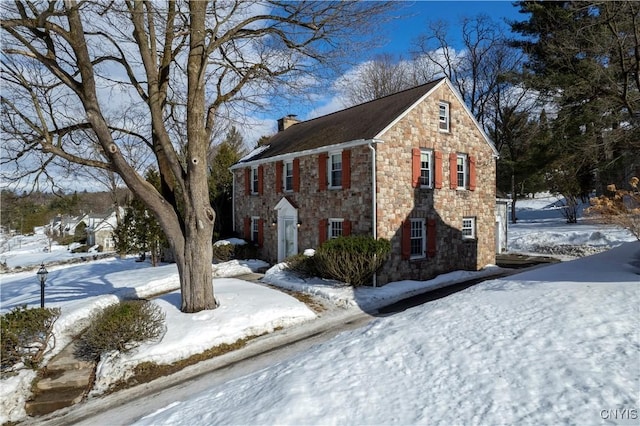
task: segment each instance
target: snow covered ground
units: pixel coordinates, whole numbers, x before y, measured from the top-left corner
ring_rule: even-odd
[[[287,361],[174,404],[141,419],[138,424],[449,424],[601,424],[605,422],[638,424],[640,404],[640,244],[628,231],[581,222],[567,226],[550,198],[518,201],[519,223],[509,227],[509,250],[530,253],[543,247],[576,246],[594,247],[602,253],[485,282],[450,296],[389,317],[377,319],[364,328],[344,333]],[[217,344],[308,321],[316,315],[297,300],[271,288],[231,278],[219,278],[213,282],[222,306],[216,310],[188,316],[179,312],[179,294],[173,291],[155,300],[167,314],[168,331],[161,341],[149,343],[127,356],[112,355],[99,365],[96,396],[141,361],[171,362]],[[60,349],[93,311],[127,297],[144,297],[178,288],[177,274],[174,264],[153,268],[130,259],[113,259],[50,267],[47,291],[47,306],[60,306],[63,314],[55,326]],[[274,285],[309,292],[348,309],[368,309],[390,303],[411,294],[496,271],[495,265],[478,272],[457,271],[426,282],[405,281],[390,284],[379,289],[363,288],[357,290],[320,280],[301,280],[274,266],[264,279]],[[32,271],[0,275],[2,313],[20,304],[39,305],[39,285]],[[0,422],[24,417],[22,407],[33,372],[2,381]],[[265,265],[260,261],[217,265],[217,276],[230,277]],[[11,251],[0,254],[12,259]]]

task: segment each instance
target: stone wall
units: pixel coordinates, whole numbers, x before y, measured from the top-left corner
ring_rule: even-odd
[[[446,85],[440,85],[439,90],[415,108],[382,137],[384,143],[379,145],[377,174],[379,187],[377,198],[378,214],[378,236],[392,241],[392,255],[379,275],[379,282],[383,283],[405,279],[426,280],[442,273],[460,269],[475,270],[495,262],[495,159],[492,151],[463,107]],[[437,248],[435,256],[423,259],[407,261],[401,258],[401,228],[403,221],[411,218],[435,219]],[[433,149],[443,153],[442,189],[416,189],[411,186],[412,173],[411,156],[413,147]],[[465,153],[476,158],[477,184],[475,191],[450,189],[449,184],[450,169],[448,159],[450,153]],[[438,131],[439,104],[441,100],[450,103],[450,132]],[[476,217],[476,240],[462,240],[461,230],[463,217]]]
[[[277,225],[273,225],[278,213],[273,208],[285,196],[293,206],[298,208],[298,220],[300,224],[298,231],[298,251],[318,247],[320,219],[341,218],[351,221],[353,234],[372,234],[371,151],[367,145],[351,147],[351,184],[349,189],[327,189],[319,192],[318,154],[299,157],[300,161],[300,192],[289,191],[277,193],[275,183],[275,162],[264,164],[264,184],[262,196],[256,195],[245,196],[244,176],[245,168],[235,170],[236,184],[234,188],[235,202],[235,227],[240,237],[244,235],[244,217],[259,217],[265,220],[263,247],[259,250],[262,259],[271,262],[277,261]]]

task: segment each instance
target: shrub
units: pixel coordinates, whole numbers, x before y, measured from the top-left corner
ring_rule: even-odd
[[[60,314],[60,308],[28,308],[26,306],[16,307],[8,313],[0,316],[0,333],[1,349],[0,358],[2,372],[14,369],[16,365],[22,363],[29,368],[37,368],[44,355],[47,351],[50,340],[54,337],[52,333],[53,326]]]
[[[108,307],[99,313],[93,315],[88,329],[82,336],[78,348],[79,355],[92,359],[98,359],[102,353],[115,350],[125,353],[139,346],[142,342],[159,338],[165,332],[164,319],[164,314],[157,304],[141,300],[125,301]]]
[[[316,270],[322,272],[322,277],[334,279],[344,282],[356,287],[370,283],[374,273],[384,264],[391,249],[391,243],[385,239],[376,240],[368,236],[348,236],[329,240],[322,244],[316,251],[313,257]]]
[[[233,259],[235,254],[235,246],[231,244],[225,244],[221,245],[213,245],[213,259],[218,261],[225,262],[229,261]]]
[[[316,261],[313,256],[309,256],[302,254],[296,254],[285,259],[283,263],[285,264],[286,269],[291,271],[302,277],[306,277],[321,276],[321,273],[317,269],[316,265]]]
[[[607,186],[607,193],[599,197],[590,199],[591,206],[586,210],[587,214],[596,215],[605,223],[616,225],[629,230],[640,241],[640,179],[633,177],[629,182],[630,190],[619,189],[613,184]]]
[[[233,246],[235,247],[234,258],[243,260],[244,259],[256,259],[258,254],[258,246],[251,243],[246,244]]]

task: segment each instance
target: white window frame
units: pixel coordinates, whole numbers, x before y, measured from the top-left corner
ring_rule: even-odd
[[[449,103],[444,101],[440,101],[439,106],[439,111],[438,130],[441,132],[450,132],[450,107]]]
[[[258,166],[253,166],[251,169],[251,194],[258,194],[259,182]]]
[[[340,218],[330,218],[328,221],[328,231],[327,239],[334,239],[339,237],[343,235],[344,229],[343,225],[344,219]]]
[[[476,239],[476,217],[463,217],[462,222],[462,226],[461,230],[462,234],[462,238],[466,240]]]
[[[421,188],[433,188],[434,169],[433,156],[433,151],[431,150],[421,149],[420,152],[421,155],[420,160],[420,175],[419,180]],[[428,181],[425,185],[424,180],[424,173],[426,171]],[[428,164],[427,168],[423,168],[424,160],[426,158]]]
[[[328,154],[327,169],[328,167],[327,173],[328,175],[329,185],[328,185],[330,189],[337,189],[342,188],[342,179],[343,175],[342,173],[343,169],[342,158],[342,152],[332,152]],[[334,182],[334,172],[340,171],[340,180],[339,185]],[[340,166],[340,169],[334,169],[334,158],[338,158]]]
[[[410,221],[411,225],[410,240],[410,259],[417,259],[426,258],[426,240],[427,242],[426,220],[423,218],[411,218]],[[419,247],[420,252],[419,253],[414,250],[415,246],[414,241],[419,241],[420,249]]]
[[[285,192],[289,192],[293,191],[293,160],[289,161],[285,161],[283,164],[283,170],[282,174],[283,180],[282,184]]]
[[[255,243],[258,243],[259,233],[259,220],[260,218],[256,216],[252,217],[251,218],[251,241]]]
[[[467,154],[457,154],[456,165],[456,173],[457,189],[467,189],[469,184],[469,163]]]

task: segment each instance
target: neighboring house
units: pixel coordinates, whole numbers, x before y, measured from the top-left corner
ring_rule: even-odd
[[[89,214],[84,219],[86,224],[87,240],[87,246],[100,245],[103,251],[115,251],[115,242],[113,236],[113,234],[118,224],[117,219],[116,211],[114,210],[104,215],[95,215]],[[120,217],[124,217],[124,209],[120,207]]]
[[[231,167],[234,177],[234,227],[239,234],[259,245],[262,259],[272,262],[320,245],[326,240],[340,235],[363,234],[390,240],[393,246],[390,257],[377,276],[377,285],[405,279],[424,280],[452,270],[475,270],[495,263],[496,200],[495,165],[498,152],[465,105],[460,95],[446,78],[439,80],[305,122],[297,122],[292,115],[279,120],[279,132],[262,146]]]
[[[49,225],[49,229],[53,232],[54,235],[63,236],[75,235],[76,229],[80,223],[84,223],[87,240],[86,244],[90,247],[96,245],[102,246],[103,251],[111,251],[115,250],[115,242],[113,238],[113,233],[117,225],[117,218],[115,210],[102,215],[91,213],[76,217],[72,217],[67,215],[55,217]],[[124,209],[120,207],[121,217],[124,217]]]

